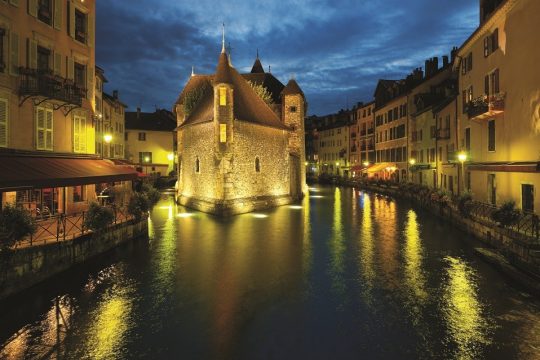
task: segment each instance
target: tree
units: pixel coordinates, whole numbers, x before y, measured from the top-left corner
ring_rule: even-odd
[[[267,90],[264,86],[256,84],[252,81],[248,81],[248,82],[252,88],[257,94],[266,104],[270,106],[274,104],[271,93]]]
[[[4,252],[12,247],[27,236],[32,235],[36,230],[36,225],[34,220],[28,211],[8,204],[0,211],[0,253]]]
[[[95,232],[100,232],[107,228],[114,220],[114,215],[113,211],[109,208],[102,206],[95,202],[92,202],[89,207],[85,217],[84,223],[84,227],[91,230]]]
[[[144,215],[148,213],[149,209],[149,201],[145,194],[141,193],[135,192],[130,199],[127,210],[135,219],[137,221],[141,220]]]

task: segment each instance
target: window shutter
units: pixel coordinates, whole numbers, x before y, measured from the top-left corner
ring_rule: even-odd
[[[19,1],[17,0],[9,0],[9,3],[14,6],[18,7],[19,5]]]
[[[93,83],[94,85],[94,68],[88,64],[86,66],[87,70],[86,83],[87,91],[86,89],[87,94],[87,98],[91,101],[92,100],[92,96],[94,92]]]
[[[37,41],[36,41],[32,39],[28,39],[28,67],[33,69],[37,69]]]
[[[0,99],[0,147],[6,147],[7,145],[8,129],[8,103],[7,99]]]
[[[495,29],[492,35],[492,41],[491,39],[492,47],[492,51],[493,51],[497,50],[499,46],[498,43],[498,29],[499,28]]]
[[[487,35],[484,39],[484,57],[487,57],[489,54],[489,41],[490,37],[488,36]]]
[[[79,152],[80,150],[80,119],[78,116],[74,116],[73,125],[73,146],[74,152]]]
[[[38,0],[28,0],[28,12],[31,16],[36,17],[37,17],[38,4]]]
[[[74,80],[74,60],[72,57],[68,57],[67,60],[67,78],[71,80]]]
[[[55,0],[54,3],[54,28],[58,30],[61,30],[62,25],[63,11],[63,1],[61,0]]]
[[[468,58],[468,63],[467,61],[468,67],[468,71],[471,71],[473,66],[473,60],[472,53],[473,52],[469,53]]]
[[[485,84],[484,84],[485,86],[485,93],[488,97],[490,93],[489,88],[489,75],[486,75],[485,78],[485,82],[484,80]]]
[[[19,71],[19,36],[17,33],[11,32],[10,35],[10,73],[13,75],[18,75]]]
[[[50,109],[46,109],[45,114],[46,112],[46,124],[45,122],[46,127],[45,146],[47,150],[53,150],[53,111]]]
[[[75,38],[75,7],[72,0],[71,2],[70,0],[68,10],[69,8],[69,36],[73,38]]]
[[[54,71],[55,75],[62,76],[61,65],[61,61],[62,57],[60,53],[56,52],[54,52]]]
[[[36,149],[41,150],[45,149],[45,109],[43,108],[38,107],[37,109],[36,107]]]
[[[493,74],[494,78],[493,85],[493,92],[494,94],[498,94],[500,90],[499,87],[499,69],[496,69]]]
[[[87,14],[87,45],[91,47],[95,46],[94,45],[95,37],[94,29],[95,29],[94,17],[91,13]]]
[[[86,144],[87,146],[86,137],[86,117],[81,116],[80,118],[79,116],[80,128],[79,136],[80,146],[80,152],[85,153],[87,149]]]

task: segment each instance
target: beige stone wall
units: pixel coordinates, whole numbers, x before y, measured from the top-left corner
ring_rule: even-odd
[[[305,126],[304,122],[305,116],[305,104],[303,96],[298,94],[294,95],[288,95],[283,98],[283,111],[285,124],[290,127],[293,131],[289,132],[289,140],[288,142],[289,152],[299,157],[300,171],[300,189],[297,189],[306,195],[307,191],[306,176],[305,131]]]
[[[154,131],[132,129],[126,130],[127,136],[127,140],[125,143],[125,151],[126,159],[129,160],[135,164],[139,164],[139,152],[152,152],[152,162],[149,164],[142,164],[144,172],[152,173],[152,167],[156,168],[153,172],[161,172],[161,176],[166,176],[167,169],[172,168],[172,161],[168,159],[168,155],[173,153],[173,140],[174,142],[173,132],[161,131]],[[142,132],[146,134],[146,141],[140,141],[138,137],[139,132]]]

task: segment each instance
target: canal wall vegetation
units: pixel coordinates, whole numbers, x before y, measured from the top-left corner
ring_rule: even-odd
[[[350,186],[376,193],[398,198],[406,199],[451,223],[489,245],[495,252],[485,249],[479,250],[478,254],[531,291],[540,294],[540,240],[538,216],[534,214],[523,214],[513,208],[512,204],[505,203],[499,208],[473,201],[469,193],[457,196],[435,189],[431,189],[425,186],[409,183],[397,183],[381,180],[368,180],[335,179],[331,182],[337,185]],[[516,267],[519,271],[511,270],[512,266]]]
[[[76,265],[82,263],[119,245],[130,240],[144,236],[148,236],[148,227],[147,218],[145,217],[138,221],[132,220],[110,226],[107,231],[95,232],[88,232],[70,241],[53,242],[32,246],[20,248],[7,252],[2,252],[0,263],[0,299],[24,290]]]

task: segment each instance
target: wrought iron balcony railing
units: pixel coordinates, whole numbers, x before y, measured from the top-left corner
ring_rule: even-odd
[[[40,96],[52,100],[56,100],[68,104],[82,106],[82,100],[86,95],[86,90],[78,86],[71,80],[52,74],[51,72],[25,68],[20,68],[20,74],[19,95],[28,97],[31,96]]]
[[[505,106],[505,93],[500,93],[488,96],[484,95],[471,101],[467,106],[467,112],[470,119],[480,120],[485,119],[504,112]]]

